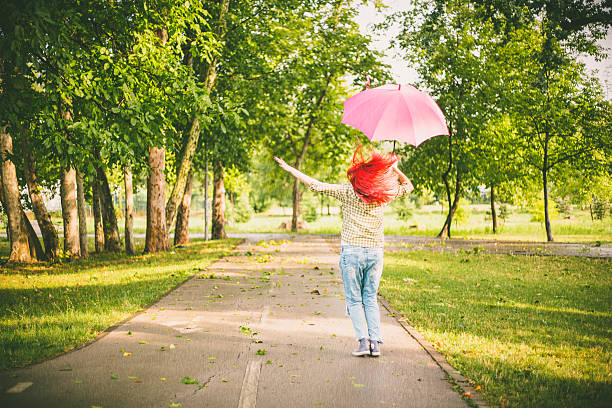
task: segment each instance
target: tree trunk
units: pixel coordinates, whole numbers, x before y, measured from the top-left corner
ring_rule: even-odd
[[[15,166],[9,156],[13,154],[12,139],[7,130],[7,126],[3,126],[0,130],[0,153],[2,161],[1,170],[3,206],[7,214],[8,220],[9,236],[11,247],[9,258],[9,262],[31,262],[32,260],[28,238],[27,230],[22,217],[22,209],[20,199],[20,195]]]
[[[135,251],[133,229],[134,205],[133,187],[132,178],[132,172],[130,167],[126,166],[124,169],[125,197],[125,252],[129,255],[134,255]]]
[[[77,208],[76,175],[75,169],[71,166],[68,170],[62,165],[61,174],[61,180],[60,191],[62,212],[64,232],[64,252],[71,260],[80,258],[80,249],[79,230]]]
[[[12,139],[10,135],[7,131],[7,126],[0,128],[0,158],[2,161],[0,169],[0,199],[8,218],[7,231],[11,249],[8,262],[32,262],[32,257],[31,250],[26,226],[22,217],[23,211],[21,204],[15,166],[8,156],[12,154]]]
[[[492,229],[494,234],[496,234],[497,230],[497,218],[495,206],[495,186],[491,184],[490,199],[491,210],[492,222]]]
[[[451,231],[452,221],[454,214],[458,208],[458,204],[461,194],[461,189],[462,183],[461,183],[459,170],[457,170],[457,178],[456,180],[455,195],[451,205],[449,200],[449,211],[447,217],[443,226],[441,230],[438,235],[439,238],[451,238]]]
[[[204,238],[206,242],[208,239],[208,161],[207,159],[205,163],[204,186]]]
[[[24,172],[26,181],[33,210],[41,232],[45,249],[45,258],[50,261],[55,261],[59,260],[60,254],[59,240],[57,232],[52,222],[51,217],[45,205],[38,181],[36,169],[36,164],[31,155],[29,148],[29,144],[25,135],[23,144],[24,166]]]
[[[177,177],[170,196],[166,206],[166,228],[169,231],[180,204],[179,202],[184,196],[185,189],[192,166],[192,159],[196,149],[200,133],[200,123],[199,118],[196,114],[192,121],[192,125],[181,155],[181,159],[178,166]]]
[[[22,209],[22,215],[23,223],[27,232],[28,236],[28,243],[30,250],[30,255],[33,259],[42,260],[48,260],[44,252],[36,233],[24,211]]]
[[[103,226],[101,205],[100,194],[101,189],[98,180],[94,177],[92,181],[92,203],[94,218],[95,247],[95,253],[101,253],[104,249],[104,235]]]
[[[87,259],[89,257],[88,250],[88,245],[87,228],[85,207],[84,188],[84,181],[81,172],[77,170],[76,172],[77,192],[77,208],[79,228],[79,236],[80,242],[81,258]]]
[[[98,163],[96,165],[96,170],[98,178],[99,193],[103,223],[104,241],[104,251],[117,252],[121,251],[121,244],[119,235],[117,219],[111,193],[110,188],[106,174],[102,166],[102,160],[98,153],[96,153]]]
[[[301,208],[300,204],[301,200],[301,193],[299,189],[299,185],[300,181],[294,177],[293,183],[292,198],[292,212],[291,227],[291,231],[295,232],[298,230],[298,226],[297,226],[299,218],[301,214]]]
[[[225,223],[224,212],[225,214],[225,195],[223,167],[219,160],[213,159],[213,199],[212,226],[211,239],[223,239],[227,237],[224,227]]]
[[[547,132],[544,147],[544,154],[542,171],[543,179],[544,208],[545,216],[545,224],[547,239],[548,242],[553,242],[554,240],[551,227],[549,212],[549,208],[548,185],[547,181],[548,171],[548,148],[549,136]]]
[[[187,181],[181,204],[178,209],[174,237],[174,245],[181,245],[189,242],[189,220],[191,201],[193,177],[193,171],[190,171],[188,175]]]
[[[148,165],[150,169],[147,184],[147,221],[145,245],[145,253],[164,251],[168,250],[169,246],[165,217],[166,213],[165,208],[165,176],[164,172],[165,166],[165,148],[151,147],[149,151]]]

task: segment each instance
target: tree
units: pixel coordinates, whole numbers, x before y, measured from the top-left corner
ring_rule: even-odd
[[[49,213],[46,208],[38,179],[36,163],[30,150],[29,139],[28,135],[24,135],[23,142],[23,161],[24,173],[29,193],[33,211],[38,222],[45,248],[45,258],[50,261],[58,261],[60,254],[58,234],[53,224]]]
[[[451,237],[452,220],[465,189],[476,190],[480,181],[483,160],[479,160],[478,142],[482,137],[482,133],[495,110],[487,90],[487,83],[496,74],[489,64],[487,50],[495,41],[495,33],[491,24],[477,22],[475,10],[463,1],[417,2],[412,10],[398,14],[394,17],[401,20],[403,28],[396,42],[406,53],[405,57],[410,63],[416,65],[420,78],[418,85],[432,95],[437,101],[445,115],[450,133],[448,137],[437,137],[424,143],[417,148],[406,147],[403,151],[407,158],[401,163],[410,173],[417,189],[427,189],[439,195],[444,195],[448,204],[447,216],[438,237]]]
[[[367,73],[382,80],[387,77],[377,59],[379,54],[369,50],[370,39],[361,35],[354,20],[355,12],[350,2],[332,1],[327,4],[319,4],[317,9],[305,11],[293,24],[291,35],[282,42],[292,50],[271,79],[264,99],[266,104],[262,109],[270,120],[264,133],[268,135],[266,143],[273,154],[282,156],[296,168],[301,169],[307,159],[310,149],[328,138],[336,140],[349,137],[350,133],[345,130],[338,133],[338,127],[329,124],[339,123],[342,111],[342,102],[348,95],[346,77],[353,76],[356,83],[362,83]],[[292,193],[292,216],[291,229],[296,232],[300,211],[301,189],[299,181],[294,179]]]
[[[199,109],[194,114],[188,136],[186,137],[181,150],[180,161],[177,166],[178,169],[176,181],[166,207],[166,214],[167,230],[169,230],[175,216],[179,202],[184,196],[188,182],[192,164],[192,159],[196,149],[201,131],[200,128],[201,115]],[[215,85],[217,74],[217,66],[219,55],[222,51],[217,49],[213,56],[211,61],[206,66],[204,78],[204,86],[209,93]],[[222,0],[219,9],[216,31],[217,30],[218,41],[223,42],[227,30],[226,17],[230,2],[229,0]],[[190,69],[193,64],[193,58],[190,52],[187,59]]]
[[[584,168],[598,166],[597,153],[611,142],[609,131],[605,129],[605,123],[609,123],[610,112],[609,105],[604,101],[600,85],[592,78],[587,77],[583,65],[569,60],[568,51],[564,51],[555,39],[550,36],[540,24],[516,30],[516,36],[505,46],[503,56],[507,58],[510,66],[523,68],[508,73],[508,96],[511,100],[511,113],[520,135],[516,147],[522,152],[525,163],[539,172],[543,196],[544,223],[548,242],[553,240],[549,204],[550,177],[564,178],[555,170],[565,163]],[[553,56],[545,49],[555,43]],[[519,90],[515,87],[528,83],[528,88]],[[551,61],[561,57],[562,61]]]
[[[1,166],[2,204],[7,214],[8,218],[9,236],[11,245],[11,249],[9,257],[9,262],[31,262],[32,260],[26,227],[22,215],[22,211],[15,167],[11,157],[13,151],[12,144],[12,139],[10,135],[7,131],[7,125],[0,127],[0,151],[2,162]]]
[[[131,168],[127,165],[124,169],[125,202],[125,250],[128,255],[134,255],[135,251],[133,229],[134,207],[134,200]]]
[[[549,212],[549,178],[556,167],[569,161],[588,165],[593,154],[610,143],[609,132],[601,132],[601,121],[609,122],[609,109],[602,105],[603,98],[596,81],[586,76],[582,65],[574,61],[575,56],[581,54],[601,56],[601,49],[597,44],[598,40],[604,38],[612,22],[612,11],[607,2],[591,2],[539,0],[514,0],[506,2],[495,0],[482,0],[474,2],[484,6],[480,9],[484,17],[503,27],[507,41],[500,53],[500,60],[507,61],[507,89],[510,94],[508,98],[524,141],[529,164],[540,173],[544,205],[544,222],[548,241],[553,241]]]

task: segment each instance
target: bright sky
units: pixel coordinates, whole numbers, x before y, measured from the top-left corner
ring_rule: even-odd
[[[391,41],[399,32],[399,28],[396,27],[381,35],[374,36],[374,46],[379,50],[384,51],[387,56],[384,61],[391,66],[391,70],[394,82],[403,84],[415,82],[417,77],[416,72],[404,61],[398,53],[391,50],[387,50]],[[357,21],[360,25],[362,33],[367,34],[372,34],[371,25],[384,21],[386,16],[397,11],[407,10],[410,4],[410,0],[389,0],[385,2],[389,7],[381,12],[377,12],[372,5],[365,6],[361,6]],[[581,58],[585,63],[588,69],[592,70],[597,70],[600,81],[604,88],[608,100],[612,98],[612,30],[611,28],[606,39],[599,43],[603,46],[608,49],[608,57],[602,61],[596,61],[592,58]]]

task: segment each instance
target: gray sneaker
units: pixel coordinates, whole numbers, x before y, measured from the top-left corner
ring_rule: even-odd
[[[353,357],[354,356],[362,356],[370,354],[370,349],[368,344],[368,340],[369,339],[363,338],[359,340],[359,348],[352,352]]]
[[[379,342],[375,340],[371,340],[370,343],[370,352],[371,356],[377,357],[380,356],[381,352],[380,354]]]

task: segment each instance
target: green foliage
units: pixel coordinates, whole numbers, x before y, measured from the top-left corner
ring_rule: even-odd
[[[531,215],[531,222],[545,223],[544,204],[544,200],[540,199],[532,206],[527,209]],[[548,210],[549,212],[550,219],[553,220],[557,219],[559,215],[558,209],[554,205],[550,205]]]
[[[500,203],[499,208],[498,218],[504,222],[512,215],[512,211],[509,206],[505,203]]]
[[[599,198],[600,197],[593,197],[592,208],[593,218],[597,220],[603,220],[611,208],[610,202]]]
[[[467,223],[472,214],[472,211],[469,205],[468,201],[462,198],[459,202],[453,218],[456,225],[463,224]]]
[[[319,197],[316,197],[311,194],[309,194],[303,198],[302,206],[303,208],[303,218],[308,222],[312,222],[316,221],[319,217]]]
[[[233,206],[232,213],[232,219],[239,223],[243,223],[248,222],[252,217],[254,212],[249,202],[249,197],[248,193],[242,193],[237,196]]]
[[[415,208],[415,205],[408,195],[401,198],[394,200],[391,204],[396,214],[398,219],[404,222],[409,221],[413,216]]]

